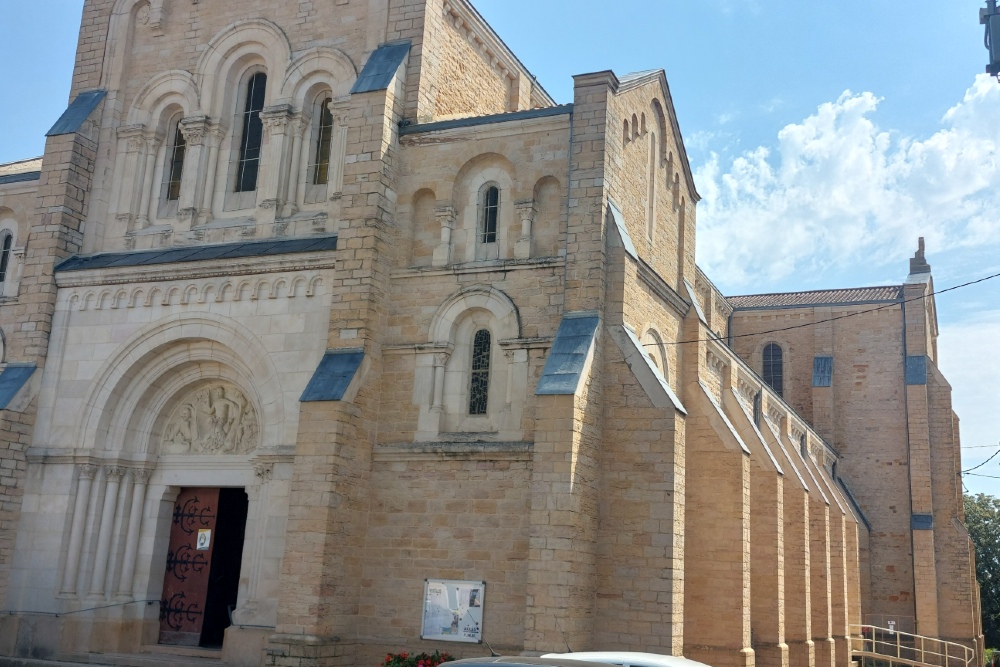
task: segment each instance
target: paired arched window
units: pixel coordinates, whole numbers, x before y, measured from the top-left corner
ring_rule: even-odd
[[[165,201],[177,201],[179,198],[186,146],[186,141],[180,127],[180,116],[173,124],[172,144],[168,147],[167,156],[167,163],[164,170],[165,182],[164,195]]]
[[[242,130],[234,192],[247,192],[256,190],[263,138],[263,124],[259,115],[264,106],[267,77],[263,72],[257,72],[251,76],[247,83],[245,101],[240,115]]]
[[[480,329],[475,334],[473,340],[470,373],[469,406],[469,415],[488,415],[489,386],[492,346],[492,340],[490,331],[486,329]]]
[[[762,376],[764,380],[779,396],[783,396],[783,364],[782,349],[777,343],[768,343],[763,350],[763,363]]]
[[[9,278],[8,274],[9,272],[13,241],[13,235],[9,232],[4,232],[0,237],[3,241],[0,241],[0,284],[6,282]]]

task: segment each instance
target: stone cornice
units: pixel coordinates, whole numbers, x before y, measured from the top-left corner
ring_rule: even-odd
[[[436,277],[452,275],[463,275],[501,271],[540,269],[562,267],[566,260],[562,257],[545,257],[536,259],[520,260],[511,259],[482,261],[460,264],[456,264],[444,267],[411,268],[394,270],[391,275],[392,279],[403,278],[428,277]]]
[[[178,263],[116,268],[112,267],[98,269],[56,273],[56,283],[59,288],[105,285],[112,285],[142,282],[156,282],[183,279],[195,279],[239,276],[318,269],[332,269],[335,265],[335,254],[325,250],[312,253],[305,253],[247,258],[221,259],[203,262],[182,262]]]

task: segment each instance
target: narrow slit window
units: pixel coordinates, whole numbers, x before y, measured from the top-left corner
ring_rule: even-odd
[[[484,329],[476,332],[473,342],[471,372],[469,411],[469,415],[488,415],[488,401],[491,355],[491,335],[489,331]]]
[[[783,368],[782,349],[777,343],[770,343],[763,349],[763,379],[779,396],[783,396]]]
[[[486,189],[483,197],[483,201],[480,231],[480,243],[495,243],[497,240],[497,229],[500,201],[500,194],[499,189],[495,186],[491,186]]]
[[[329,105],[333,100],[329,96],[320,102],[319,117],[316,144],[314,150],[314,158],[312,185],[324,185],[328,183],[329,179],[331,148],[333,128],[333,117]]]
[[[235,188],[235,192],[246,192],[256,190],[262,144],[263,125],[259,115],[264,105],[266,82],[267,76],[263,73],[256,73],[248,80],[246,97],[242,117],[242,136],[239,148],[239,158]]]
[[[7,276],[12,248],[13,238],[14,237],[8,233],[3,236],[2,247],[0,250],[0,283],[5,282]]]
[[[187,144],[178,122],[175,129],[172,147],[169,154],[168,177],[165,197],[167,201],[175,201],[179,199],[186,145]]]

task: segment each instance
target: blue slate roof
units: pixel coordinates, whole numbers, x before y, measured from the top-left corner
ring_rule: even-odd
[[[332,250],[337,249],[337,236],[316,237],[194,246],[189,246],[143,251],[104,253],[86,256],[78,255],[69,257],[55,267],[56,272],[78,271],[111,267],[122,267],[252,257]]]
[[[410,41],[385,44],[380,46],[370,55],[357,80],[351,90],[351,94],[377,91],[387,89],[395,73],[406,57],[410,48]]]
[[[307,386],[300,398],[300,402],[341,401],[364,358],[364,352],[359,349],[328,351],[324,356]]]
[[[506,122],[520,121],[562,115],[572,115],[574,106],[569,104],[512,112],[508,112],[426,123],[405,125],[400,127],[400,136],[422,133]]]
[[[585,364],[595,340],[597,330],[600,321],[597,315],[566,314],[562,319],[536,390],[536,395],[573,395],[578,388]]]
[[[0,372],[0,409],[6,409],[11,401],[21,389],[35,371],[37,367],[33,364],[28,365],[9,365]]]
[[[637,260],[639,259],[637,251],[626,227],[622,213],[616,204],[609,199],[608,204],[609,210],[617,228],[625,250],[633,259]]]
[[[41,171],[29,171],[20,173],[4,175],[0,176],[0,184],[5,184],[31,181],[40,179]]]
[[[94,90],[79,94],[47,133],[46,136],[57,136],[77,132],[86,120],[105,96],[105,90]]]

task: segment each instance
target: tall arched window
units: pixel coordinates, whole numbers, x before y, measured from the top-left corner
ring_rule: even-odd
[[[245,102],[241,113],[242,131],[234,192],[247,192],[256,190],[263,135],[263,125],[259,115],[264,106],[267,75],[259,71],[251,76],[247,84]]]
[[[13,241],[13,235],[8,232],[2,233],[2,242],[0,242],[0,283],[3,283],[7,280]]]
[[[333,116],[328,105],[332,102],[332,97],[326,96],[319,101],[316,111],[318,120],[315,135],[315,142],[313,152],[313,162],[311,166],[311,184],[316,185],[324,185],[329,182],[331,150],[333,127]]]
[[[490,330],[482,329],[476,332],[473,341],[469,401],[469,415],[488,415],[488,401],[492,344]]]
[[[500,193],[498,187],[491,185],[484,191],[481,209],[479,236],[480,244],[496,243],[497,239],[497,227],[499,215],[500,199]]]
[[[782,349],[777,343],[768,343],[763,350],[763,379],[779,396],[783,396],[783,368]]]
[[[186,141],[181,129],[179,117],[174,125],[173,139],[172,144],[168,149],[166,170],[164,170],[165,176],[165,193],[164,198],[168,201],[175,201],[179,198],[186,146]]]

